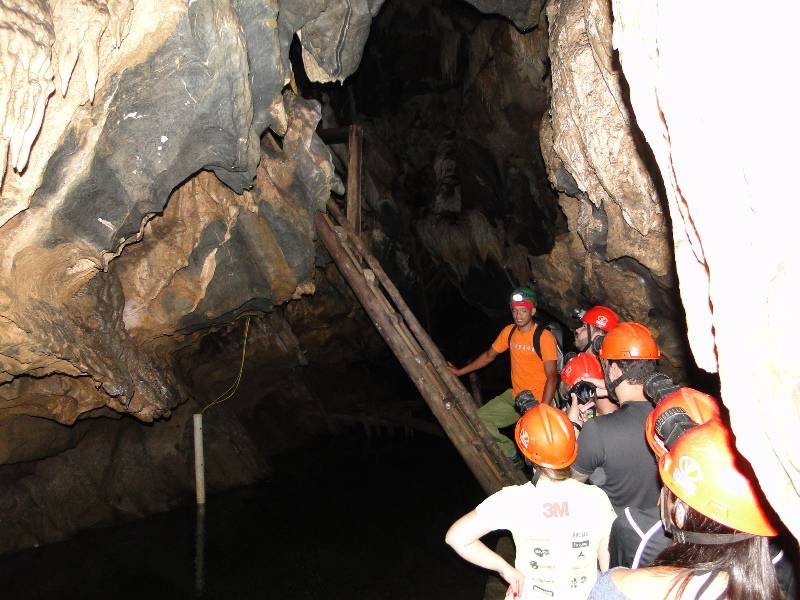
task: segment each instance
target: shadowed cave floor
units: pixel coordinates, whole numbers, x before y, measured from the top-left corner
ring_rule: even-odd
[[[172,598],[391,599],[421,599],[449,597],[478,600],[483,597],[486,573],[463,562],[443,541],[445,531],[454,519],[475,506],[484,495],[448,441],[421,435],[408,439],[396,438],[375,442],[366,439],[360,431],[350,436],[324,440],[316,451],[308,450],[276,458],[274,478],[257,485],[210,496],[205,516],[205,549],[202,592],[196,593],[195,549],[196,517],[194,506],[109,528],[86,531],[70,540],[5,557],[0,563],[0,588],[4,599]]]

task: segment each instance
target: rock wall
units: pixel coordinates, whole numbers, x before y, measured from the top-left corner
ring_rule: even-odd
[[[700,6],[683,2],[638,2],[615,0],[613,38],[631,93],[636,119],[654,155],[666,187],[681,295],[686,311],[689,341],[697,363],[707,370],[719,370],[723,401],[729,409],[738,449],[749,459],[770,502],[797,538],[800,534],[800,455],[795,441],[800,423],[800,369],[794,360],[795,342],[790,332],[795,314],[800,268],[793,229],[800,212],[793,194],[776,185],[775,175],[795,172],[800,121],[787,87],[787,74],[794,71],[793,33],[800,11],[793,3],[769,2],[758,7],[769,27],[754,26],[753,14],[712,3]],[[742,73],[755,74],[757,84],[742,86]]]
[[[314,252],[310,213],[323,207],[331,190],[342,190],[327,149],[314,134],[320,107],[282,91],[291,78],[288,49],[296,33],[310,62],[332,68],[331,76],[343,78],[354,70],[379,1],[358,4],[312,1],[281,12],[278,2],[157,2],[122,0],[104,2],[32,1],[0,5],[2,65],[7,74],[0,89],[2,205],[0,217],[0,373],[0,417],[32,413],[71,425],[80,414],[104,406],[148,421],[167,415],[181,401],[182,391],[168,366],[170,354],[182,346],[182,334],[228,319],[247,309],[266,309],[314,289],[310,282]],[[340,37],[331,40],[325,32],[339,24]],[[203,171],[213,172],[224,186]]]
[[[650,173],[644,141],[636,129],[627,98],[627,85],[611,45],[612,6],[604,0],[556,0],[547,4],[550,62],[552,70],[552,101],[540,131],[541,148],[552,184],[561,194],[558,200],[569,222],[569,232],[558,238],[556,251],[535,261],[535,268],[564,309],[588,299],[614,307],[624,319],[646,323],[656,334],[668,365],[684,376],[688,359],[683,338],[681,306],[674,292],[674,269],[668,228],[659,194],[661,182]]]
[[[641,3],[616,0],[612,3],[601,0],[551,0],[548,7],[553,88],[552,108],[541,129],[542,150],[553,185],[562,193],[559,200],[570,222],[570,231],[557,242],[555,250],[537,263],[558,284],[566,301],[582,286],[603,291],[600,299],[620,307],[623,317],[643,321],[656,331],[669,362],[686,365],[690,359],[707,371],[720,373],[722,402],[728,407],[739,450],[752,462],[767,497],[796,536],[800,530],[797,514],[799,477],[794,439],[798,423],[799,372],[792,363],[789,337],[776,325],[791,321],[798,268],[788,224],[797,216],[796,203],[775,192],[769,173],[791,171],[791,144],[799,127],[779,82],[788,66],[787,32],[769,30],[755,39],[747,13],[710,5],[699,8],[684,2]],[[787,5],[774,6],[776,22],[792,23],[797,11]],[[741,89],[742,72],[763,73],[763,85]],[[760,105],[762,97],[776,99],[760,119],[741,118]],[[681,305],[670,290],[679,282]],[[691,355],[682,350],[684,336],[688,337]]]
[[[289,49],[296,39],[309,69],[320,79],[344,79],[356,69],[373,17],[382,1],[310,0],[304,3],[252,0],[27,0],[0,4],[0,379],[0,474],[8,484],[2,504],[17,521],[0,552],[26,540],[40,542],[118,514],[136,515],[168,507],[186,492],[184,446],[173,448],[166,440],[183,439],[188,415],[197,402],[189,399],[193,378],[179,368],[181,350],[201,347],[204,334],[224,328],[243,314],[263,313],[315,290],[315,252],[311,213],[322,208],[332,191],[343,191],[328,149],[314,134],[321,107],[294,95]],[[265,472],[252,447],[231,442],[223,462],[230,462],[229,477],[219,478],[220,485],[242,484]],[[36,514],[48,514],[69,496],[69,471],[87,474],[75,486],[75,506],[97,504],[96,514],[54,514],[48,527]],[[229,442],[242,437],[242,424],[234,418],[225,425]],[[115,491],[136,487],[139,480],[155,482],[129,497]],[[139,423],[170,418],[169,423],[152,430]]]

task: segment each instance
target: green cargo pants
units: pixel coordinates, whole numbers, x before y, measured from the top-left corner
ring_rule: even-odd
[[[516,453],[516,443],[501,433],[498,429],[515,424],[520,416],[514,405],[514,396],[511,388],[490,400],[478,409],[478,415],[504,455],[511,457]]]

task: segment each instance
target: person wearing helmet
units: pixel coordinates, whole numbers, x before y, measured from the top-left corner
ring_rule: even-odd
[[[604,373],[604,379],[584,377],[598,387],[598,395],[602,395],[601,389],[607,390],[608,396],[619,404],[620,409],[610,414],[596,417],[584,423],[574,421],[575,427],[581,432],[578,457],[572,467],[574,478],[585,482],[596,471],[602,468],[602,478],[593,477],[593,481],[607,493],[613,506],[620,514],[627,506],[648,508],[656,505],[660,489],[655,460],[648,448],[642,433],[645,421],[653,408],[644,395],[643,381],[654,372],[660,353],[656,342],[646,327],[638,323],[619,323],[605,338],[599,354]]]
[[[560,374],[565,391],[565,397],[570,398],[571,402],[568,412],[569,419],[580,426],[596,413],[602,415],[609,414],[617,410],[618,406],[609,400],[606,395],[598,396],[597,391],[597,386],[590,381],[591,379],[602,380],[604,376],[600,361],[592,354],[583,352],[571,358],[564,366]]]
[[[658,436],[658,445],[666,450],[658,465],[663,485],[659,504],[665,529],[672,534],[673,540],[650,567],[634,570],[619,568],[602,575],[589,595],[590,599],[633,597],[747,600],[754,598],[776,600],[783,597],[768,549],[768,539],[777,533],[756,492],[753,472],[735,451],[730,432],[720,420],[713,418],[702,424],[695,423],[685,409],[661,412],[651,435]]]
[[[537,404],[520,418],[515,429],[515,438],[522,454],[533,463],[534,475],[530,483],[506,487],[486,499],[474,510],[458,519],[447,532],[446,541],[460,555],[473,564],[496,571],[509,583],[508,596],[529,600],[543,598],[584,599],[596,580],[598,568],[604,572],[608,567],[608,533],[615,514],[607,496],[599,489],[581,484],[570,478],[569,467],[578,452],[573,428],[563,412],[546,404]],[[494,530],[511,530],[516,550],[514,567],[480,541],[481,537]]]
[[[650,565],[656,558],[671,542],[664,530],[658,505],[648,507],[626,507],[612,525],[610,544],[610,567],[620,566],[636,568]],[[657,460],[667,452],[666,444],[671,444],[674,440],[667,439],[663,441],[655,434],[656,422],[663,428],[667,420],[676,418],[681,419],[680,423],[669,428],[673,437],[679,435],[690,425],[696,423],[704,423],[712,419],[719,418],[720,412],[717,401],[712,397],[697,390],[687,387],[682,387],[663,398],[649,415],[645,423],[645,437]],[[683,420],[683,415],[688,415],[692,421]]]
[[[514,322],[502,329],[492,345],[477,358],[462,368],[458,368],[447,362],[449,370],[456,376],[462,376],[487,366],[502,352],[509,350],[511,367],[511,388],[487,402],[478,411],[478,415],[504,454],[520,467],[522,462],[512,441],[498,430],[514,424],[520,416],[514,405],[514,399],[524,390],[530,390],[538,401],[551,405],[556,390],[558,378],[557,365],[557,346],[555,338],[547,328],[532,321],[536,311],[536,300],[532,290],[524,287],[515,289],[510,296],[509,302]]]
[[[605,336],[619,324],[619,319],[615,312],[608,307],[597,305],[585,311],[581,310],[575,311],[580,323],[575,331],[575,346],[581,353],[585,352],[594,355],[598,354]]]

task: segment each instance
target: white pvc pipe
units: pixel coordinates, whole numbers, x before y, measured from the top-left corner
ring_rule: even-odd
[[[202,414],[197,413],[193,415],[194,435],[195,480],[196,484],[196,500],[198,505],[205,505],[205,483],[204,462],[203,441]]]

